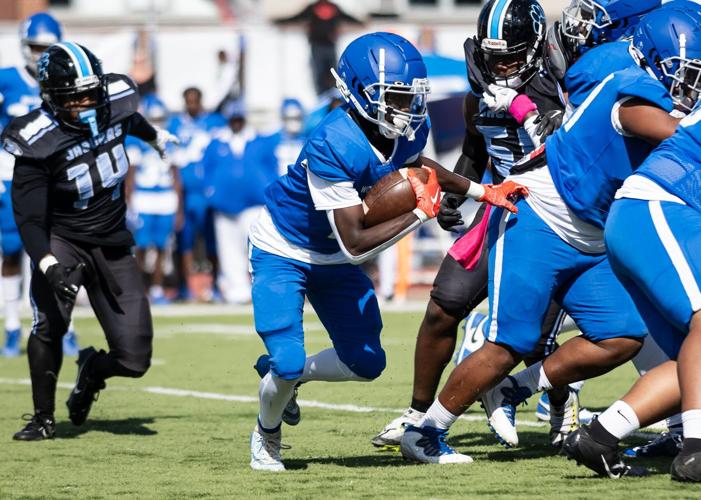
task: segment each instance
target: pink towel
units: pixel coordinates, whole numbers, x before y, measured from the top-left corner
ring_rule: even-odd
[[[473,270],[479,261],[486,238],[486,234],[488,226],[489,218],[492,206],[487,205],[482,218],[480,222],[467,233],[463,236],[449,249],[448,253],[467,270]]]

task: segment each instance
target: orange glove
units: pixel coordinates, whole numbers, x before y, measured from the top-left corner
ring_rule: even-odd
[[[477,201],[485,202],[498,207],[505,208],[513,213],[518,213],[518,209],[510,201],[516,201],[519,197],[528,195],[528,188],[512,181],[507,181],[497,185],[487,184],[483,185],[486,193]]]
[[[407,177],[415,193],[417,204],[417,209],[424,213],[426,218],[421,218],[423,223],[424,221],[434,217],[438,214],[440,208],[441,194],[441,188],[438,182],[435,170],[429,167],[421,166],[428,172],[428,179],[424,184],[414,170],[409,168],[407,173]]]

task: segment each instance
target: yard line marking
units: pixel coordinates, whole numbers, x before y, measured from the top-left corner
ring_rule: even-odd
[[[141,392],[166,396],[181,397],[227,401],[243,403],[258,403],[258,397],[239,395],[233,395],[173,388],[155,387],[132,388],[121,386],[110,386],[109,390]],[[402,413],[407,409],[374,407],[349,404],[335,404],[312,400],[305,400],[297,399],[298,404],[302,407],[325,409],[335,411],[354,413]],[[16,379],[0,378],[0,384],[7,385],[31,385],[30,379]],[[545,427],[545,422],[517,420],[515,424],[528,427]],[[485,422],[487,417],[476,415],[463,415],[458,418],[470,422]],[[66,389],[72,389],[74,384],[66,383],[59,383],[58,387]]]

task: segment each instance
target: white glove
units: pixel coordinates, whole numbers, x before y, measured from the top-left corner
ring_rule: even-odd
[[[169,143],[171,143],[175,145],[179,145],[181,143],[177,137],[166,130],[155,126],[157,132],[157,136],[155,140],[151,141],[148,143],[154,150],[158,152],[160,156],[163,160],[167,160],[166,148]]]
[[[484,101],[491,111],[498,112],[508,112],[513,101],[518,95],[518,91],[506,87],[502,87],[491,83],[488,87],[488,91],[483,94]]]

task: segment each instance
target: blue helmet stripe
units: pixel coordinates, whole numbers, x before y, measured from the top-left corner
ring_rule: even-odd
[[[508,0],[498,0],[494,5],[492,11],[490,15],[491,20],[490,21],[489,38],[496,39],[500,38],[500,20],[502,16],[503,11]]]
[[[78,63],[80,74],[81,72],[81,77],[89,76],[93,74],[92,68],[90,63],[87,57],[84,52],[80,47],[75,44],[71,42],[63,42],[62,45],[69,49],[69,50],[73,55]]]

